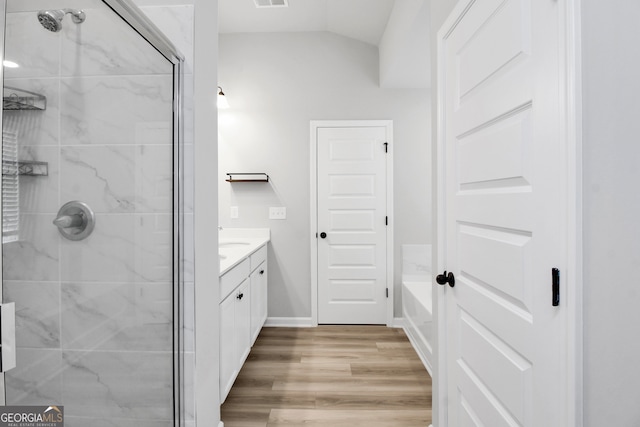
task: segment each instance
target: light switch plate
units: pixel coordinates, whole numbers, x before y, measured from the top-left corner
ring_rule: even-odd
[[[270,207],[269,210],[269,219],[276,220],[282,220],[286,219],[286,207]]]
[[[230,209],[230,217],[231,219],[235,219],[239,218],[239,211],[238,206],[231,206]]]

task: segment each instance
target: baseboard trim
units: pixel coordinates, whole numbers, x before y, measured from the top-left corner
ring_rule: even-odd
[[[402,317],[395,317],[391,326],[393,328],[403,328],[404,326],[404,318]]]
[[[311,317],[301,317],[297,318],[291,317],[269,317],[266,321],[264,326],[269,327],[314,327]]]
[[[268,317],[264,325],[266,327],[316,327],[313,323],[311,318],[301,317],[297,318],[287,317]],[[395,328],[404,328],[404,317],[394,317],[393,324],[388,327]]]

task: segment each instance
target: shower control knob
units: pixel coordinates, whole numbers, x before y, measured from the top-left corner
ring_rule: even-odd
[[[448,283],[450,287],[454,288],[455,284],[455,278],[453,273],[451,272],[447,273],[446,269],[443,274],[438,275],[436,278],[436,282],[440,285],[444,285]]]
[[[95,215],[88,205],[79,201],[73,201],[67,203],[61,207],[53,223],[58,229],[61,235],[67,239],[75,241],[84,239],[92,233],[95,225]]]
[[[71,215],[62,215],[56,218],[53,222],[58,228],[66,228],[81,227],[84,221],[84,216],[81,211],[80,213]]]

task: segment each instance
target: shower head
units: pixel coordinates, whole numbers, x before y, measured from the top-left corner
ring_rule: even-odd
[[[37,15],[40,23],[44,28],[52,32],[59,32],[62,28],[62,20],[66,14],[71,14],[74,23],[79,24],[85,21],[86,15],[82,10],[70,9],[61,9],[57,10],[45,10],[39,11]]]

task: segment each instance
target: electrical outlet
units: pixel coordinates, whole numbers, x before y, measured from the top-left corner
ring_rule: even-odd
[[[230,217],[231,219],[235,219],[239,218],[239,211],[238,206],[231,206],[230,209]]]
[[[286,207],[270,207],[269,210],[269,219],[276,220],[282,220],[286,219]]]

